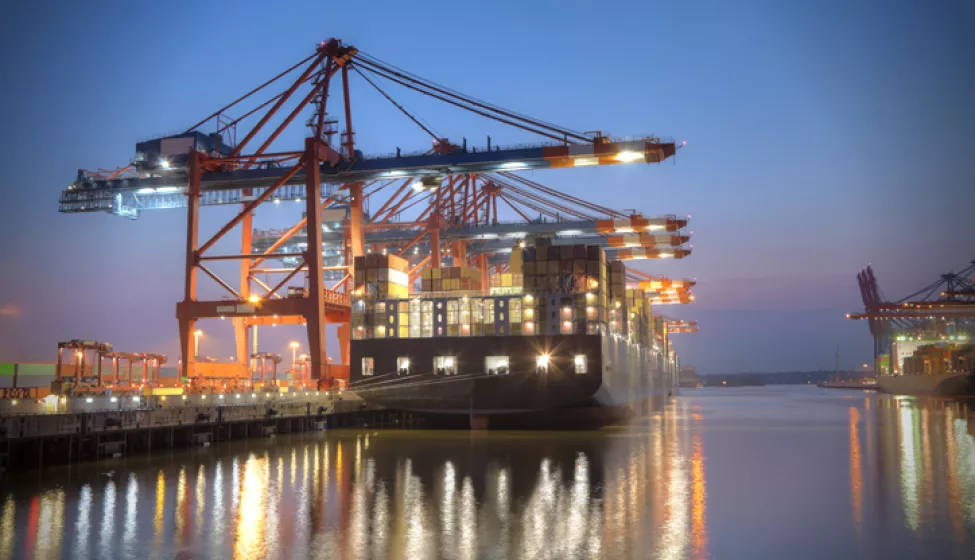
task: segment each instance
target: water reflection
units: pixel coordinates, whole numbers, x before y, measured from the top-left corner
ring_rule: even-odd
[[[860,418],[859,409],[855,407],[849,407],[849,414],[850,438],[850,481],[852,500],[852,515],[855,526],[859,528],[862,523],[863,478],[860,447],[859,426]]]
[[[115,463],[114,474],[107,477],[102,466],[80,466],[21,481],[8,481],[0,490],[0,557],[280,557],[387,558],[654,558],[879,556],[879,551],[917,556],[966,557],[975,535],[975,443],[969,427],[969,409],[962,404],[869,396],[844,396],[813,402],[797,400],[772,412],[695,397],[678,399],[666,411],[626,429],[581,433],[507,433],[338,431],[216,445],[208,451]],[[769,476],[784,469],[767,464],[802,452],[802,465],[779,482]],[[830,485],[804,484],[801,479],[823,473]],[[809,532],[810,519],[831,536],[823,540]],[[769,496],[785,496],[791,501],[775,502]],[[797,546],[803,537],[815,546]]]
[[[126,494],[126,505],[123,538],[123,550],[129,554],[135,554],[134,545],[137,529],[137,505],[139,488],[138,487],[138,477],[132,472],[128,478]]]
[[[15,525],[16,503],[12,496],[8,495],[4,503],[0,520],[0,555],[5,560],[13,557],[15,532]]]
[[[103,490],[103,498],[101,528],[100,557],[107,557],[111,555],[114,548],[113,541],[115,521],[116,486],[114,480],[109,480],[106,484]]]
[[[242,477],[239,484],[240,488],[240,499],[236,514],[236,524],[234,532],[234,538],[233,557],[243,559],[263,557],[266,551],[264,547],[265,511],[266,513],[268,492],[267,483],[267,459],[258,459],[252,455],[244,462]]]
[[[75,546],[76,553],[80,557],[85,557],[89,555],[89,549],[88,540],[91,529],[90,524],[90,514],[92,502],[92,492],[90,484],[84,484],[80,491],[78,505],[78,513],[75,528],[77,539]],[[12,496],[8,498],[8,503],[11,507],[12,512],[14,504]],[[7,546],[2,550],[10,550]],[[11,524],[10,528],[12,532],[13,527]]]

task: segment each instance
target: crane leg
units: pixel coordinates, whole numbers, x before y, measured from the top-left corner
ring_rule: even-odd
[[[325,375],[326,356],[324,290],[321,226],[321,206],[318,194],[320,189],[320,171],[317,150],[320,140],[309,138],[306,142],[304,158],[306,189],[307,242],[307,247],[304,257],[308,270],[309,288],[305,303],[305,315],[308,337],[310,376],[314,379],[320,379]],[[352,251],[356,255],[356,236],[353,230]],[[361,183],[358,191],[361,217]],[[360,232],[359,239],[360,245],[362,240]]]

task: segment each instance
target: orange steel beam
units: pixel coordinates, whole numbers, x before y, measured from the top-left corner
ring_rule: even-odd
[[[363,219],[362,192],[363,187],[361,182],[348,184],[350,199],[349,235],[351,242],[351,255],[353,259],[364,254],[364,236],[362,228]]]
[[[197,267],[208,276],[215,281],[224,288],[237,298],[241,300],[241,295],[235,290],[226,282],[220,278],[201,263],[197,263]]]
[[[342,285],[351,278],[351,274],[347,273],[345,276],[330,288],[328,289],[331,291],[335,291],[338,287]]]
[[[341,75],[344,99],[344,105],[346,125],[346,139],[347,155],[350,160],[355,159],[354,151],[353,130],[352,126],[351,105],[349,91],[348,66],[343,64],[341,67],[342,71]]]
[[[228,129],[238,124],[245,119],[263,109],[280,98],[284,94],[282,92],[267,100],[261,104],[245,113],[239,117],[227,123],[223,126],[217,129],[217,133],[222,133]]]
[[[303,164],[299,163],[279,179],[255,200],[251,202],[238,214],[203,245],[197,252],[197,257],[202,254],[234,227],[242,220],[245,215],[252,213],[255,208],[265,201],[281,186],[297,174],[302,169]],[[314,200],[318,197],[313,196],[305,198]]]
[[[424,221],[413,221],[409,222],[398,222],[379,224],[365,224],[361,227],[366,230],[382,230],[395,229],[419,227],[425,227],[428,223]]]
[[[448,194],[450,205],[450,212],[451,220],[454,220],[456,216],[456,184],[460,177],[461,176],[453,175],[448,180],[448,184],[449,194]]]
[[[467,254],[467,242],[463,240],[458,240],[453,242],[451,247],[454,265],[452,266],[466,266]]]
[[[248,318],[247,321],[250,325],[259,326],[293,325],[306,325],[308,321],[302,316],[287,315],[283,316],[261,316]]]
[[[428,232],[425,230],[418,234],[399,250],[395,255],[400,257],[404,255],[406,251],[422,239]]]
[[[110,174],[107,178],[108,180],[115,179],[123,173],[130,170],[134,169],[133,165],[129,165],[118,169]]]
[[[325,131],[325,120],[327,113],[328,90],[331,78],[334,74],[332,71],[334,63],[330,57],[326,62],[324,73],[324,83],[323,92],[317,109],[318,115],[315,132],[315,137],[323,142],[326,142],[324,131]]]
[[[439,225],[435,220],[431,220],[431,225],[429,230],[431,253],[431,263],[434,268],[440,268],[442,264],[441,259],[440,234]]]
[[[429,255],[423,259],[415,266],[408,271],[408,277],[411,283],[415,280],[415,278],[431,259]]]
[[[307,224],[307,217],[300,219],[295,225],[290,228],[274,243],[262,255],[251,262],[250,267],[256,267],[261,263],[296,234]],[[322,209],[326,208],[329,203],[330,205],[333,201],[331,197],[324,200],[320,205]]]
[[[263,255],[259,254],[240,254],[238,255],[209,255],[201,256],[197,259],[200,261],[210,261],[233,260],[245,260],[257,258]]]
[[[187,198],[187,226],[184,298],[183,306],[187,306],[196,301],[197,293],[197,254],[198,239],[199,213],[201,202],[201,155],[195,150],[190,153],[189,160]],[[177,310],[181,351],[185,372],[189,373],[192,369],[193,343],[193,334],[196,322],[195,318],[181,316],[179,306]]]
[[[250,280],[254,282],[263,288],[266,292],[270,292],[271,288],[270,286],[259,279],[251,275]],[[274,294],[274,297],[281,298],[280,294]]]
[[[243,149],[277,111],[291,96],[306,79],[316,68],[325,55],[324,53],[316,53],[312,62],[295,82],[283,93],[281,97],[244,138],[232,152],[230,156],[238,156]]]
[[[304,153],[300,151],[289,151],[285,152],[277,152],[262,154],[262,159],[279,161],[288,160],[296,160],[301,158]],[[209,160],[209,163],[244,163],[257,157],[253,154],[233,156],[222,156],[217,159]]]
[[[410,200],[415,193],[413,190],[408,190],[400,201],[396,202],[392,207],[387,210],[384,216],[375,215],[373,219],[373,223],[387,223],[397,212],[404,211],[415,204],[415,202],[406,208],[402,208],[403,204]]]
[[[348,238],[350,242],[347,263],[364,254],[364,235],[361,228],[363,220],[363,183],[357,182],[348,184],[350,213]],[[355,161],[354,138],[351,109],[351,100],[349,91],[348,64],[340,63],[346,128],[346,141],[347,155],[350,161]]]
[[[519,210],[507,199],[505,195],[501,195],[502,201],[518,214],[519,216],[527,222],[532,221],[526,215]]]
[[[438,210],[436,204],[437,204],[436,197],[431,193],[416,201],[406,208],[403,209],[404,211],[412,207],[421,202],[428,202],[428,206],[416,219],[416,221],[421,221],[425,222]]]
[[[462,218],[466,224],[473,220],[474,225],[480,225],[479,208],[484,204],[484,199],[480,200],[477,200],[477,189],[475,188],[473,197],[474,201],[469,209],[469,212],[462,217]]]
[[[251,274],[277,274],[288,273],[292,271],[292,268],[268,268],[266,269],[251,269]],[[323,266],[323,271],[340,270],[347,270],[349,267],[345,265],[339,265],[337,266]]]
[[[285,128],[287,128],[297,115],[302,112],[315,95],[324,88],[325,81],[319,81],[311,90],[297,105],[285,119],[255,152],[252,157],[259,157],[277,138]]]
[[[224,106],[195,125],[189,128],[186,132],[191,132],[211,119],[219,115],[228,109],[232,108],[233,106],[261,90],[267,86],[288,74],[303,64],[314,58],[317,54],[312,54],[305,58],[286,70],[260,85],[250,91],[229,104]]]
[[[374,215],[373,222],[374,224],[377,221],[378,217],[382,215],[384,211],[385,211],[394,203],[396,199],[402,192],[405,189],[409,186],[413,179],[411,177],[406,179],[403,184],[396,191],[383,205]]]
[[[425,202],[429,203],[428,207],[413,221],[424,223],[432,210],[432,194],[428,193],[418,198],[405,207],[396,209],[399,212],[404,212],[412,208],[417,205]],[[386,220],[388,220],[392,215],[388,213]]]
[[[308,269],[309,288],[307,297],[302,299],[304,306],[303,315],[307,321],[308,351],[312,378],[320,379],[326,377],[326,326],[327,320],[324,288],[321,225],[322,210],[317,197],[306,197],[307,231],[316,233],[308,236],[304,259]],[[318,154],[322,140],[309,138],[305,142],[305,178],[306,192],[318,192],[321,182]],[[287,277],[279,286],[289,279]]]
[[[488,256],[485,252],[478,255],[479,268],[481,277],[482,293],[484,295],[490,294],[489,275]]]
[[[471,218],[474,222],[474,226],[480,225],[480,216],[477,215],[478,200],[477,199],[477,180],[475,177],[471,182],[471,214],[474,214]],[[465,222],[468,220],[466,212],[463,217]]]
[[[305,261],[303,258],[296,268],[295,268],[273,288],[269,292],[266,296],[271,296],[277,293],[279,289],[285,285],[289,281],[299,272],[305,267]]]
[[[247,363],[248,326],[244,320],[236,318],[233,322],[235,349],[235,353],[238,363]],[[253,214],[247,214],[241,222],[241,255],[253,251]],[[241,299],[247,300],[250,296],[250,278],[253,268],[249,259],[240,260],[240,283],[239,287]]]

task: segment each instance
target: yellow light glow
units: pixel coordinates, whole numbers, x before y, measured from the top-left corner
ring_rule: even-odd
[[[636,152],[629,151],[625,151],[616,155],[616,160],[625,163],[633,162],[644,158],[643,154]]]
[[[254,295],[252,295],[247,298],[248,303],[257,304],[261,301],[261,297]]]
[[[536,362],[536,366],[543,368],[547,367],[550,361],[550,355],[546,353],[545,354],[541,354],[537,357]]]

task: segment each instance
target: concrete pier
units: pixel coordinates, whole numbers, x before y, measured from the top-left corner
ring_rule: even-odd
[[[205,446],[220,441],[306,431],[344,426],[404,427],[412,422],[409,415],[368,406],[351,392],[341,395],[307,392],[302,393],[219,395],[193,395],[169,397],[118,397],[113,401],[111,397],[58,397],[57,407],[62,411],[47,412],[45,403],[30,402],[11,405],[0,416],[0,467],[9,469],[38,468],[49,465],[110,458],[190,446]],[[18,415],[9,411],[19,405]]]

